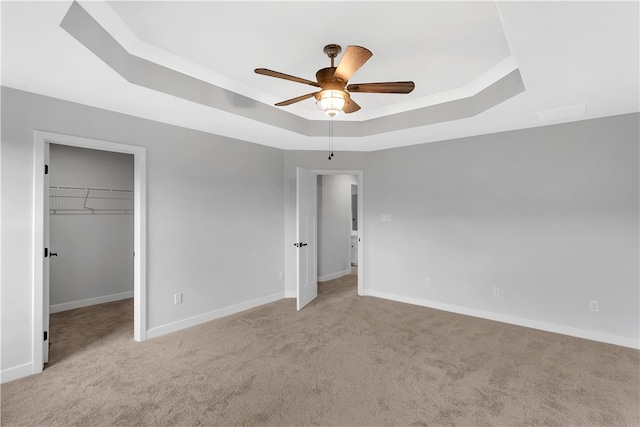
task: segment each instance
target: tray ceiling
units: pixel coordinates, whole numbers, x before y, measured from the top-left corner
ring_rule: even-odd
[[[252,70],[261,66],[312,80],[317,70],[330,65],[321,48],[330,43],[363,45],[375,54],[352,78],[350,83],[405,80],[414,80],[417,88],[409,95],[353,94],[363,110],[334,119],[335,150],[372,150],[639,111],[638,2],[420,2],[202,1],[192,2],[156,1],[64,2],[2,2],[2,85],[283,149],[327,149],[329,121],[310,99],[288,107],[273,107],[274,103],[309,92],[305,85],[256,75]]]

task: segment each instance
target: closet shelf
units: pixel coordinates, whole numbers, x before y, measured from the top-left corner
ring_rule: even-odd
[[[65,186],[49,186],[49,211],[51,215],[68,214],[132,214],[134,211],[134,195],[133,190],[104,188]]]

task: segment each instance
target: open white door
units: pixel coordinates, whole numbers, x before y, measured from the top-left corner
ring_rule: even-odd
[[[296,194],[296,208],[297,240],[295,244],[297,248],[297,309],[299,310],[317,297],[317,217],[317,175],[307,170],[297,167]]]
[[[43,234],[45,253],[43,264],[43,319],[42,317],[44,335],[43,348],[43,364],[48,363],[49,357],[49,328],[50,306],[50,256],[51,252],[50,241],[49,195],[49,188],[50,184],[49,173],[49,153],[50,143],[44,143],[44,155],[45,173],[44,178],[43,217]]]

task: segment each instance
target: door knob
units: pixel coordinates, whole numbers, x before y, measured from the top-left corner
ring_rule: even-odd
[[[306,243],[298,242],[300,243],[295,243],[294,246],[299,248],[302,247],[309,245]]]
[[[55,255],[57,258],[58,254],[57,253],[51,252],[50,253],[50,257],[54,257]]]

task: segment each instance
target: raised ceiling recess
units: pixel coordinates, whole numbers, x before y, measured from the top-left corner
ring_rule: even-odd
[[[145,58],[140,54],[130,53],[118,39],[116,34],[110,33],[87,9],[100,10],[86,3],[73,2],[60,25],[72,36],[128,82],[233,114],[308,136],[327,136],[326,128],[318,118],[316,109],[312,119],[286,111],[226,88],[221,84],[204,80]],[[353,120],[336,123],[334,136],[358,137],[378,134],[473,116],[524,91],[524,84],[514,60],[508,54],[508,50],[497,49],[499,61],[460,89],[447,91],[448,95],[436,94],[411,98],[412,103],[396,108],[389,108],[375,118],[363,116],[361,121]],[[191,16],[197,21],[199,2],[188,3],[172,2],[152,2],[154,10],[147,10],[146,2],[113,2],[109,4],[125,22],[132,22],[133,32],[138,28],[148,28],[139,21],[143,16],[155,17],[161,24],[168,13],[172,16]],[[347,58],[361,65],[368,59],[367,49],[351,46],[352,53]],[[348,91],[385,93],[384,87],[378,88],[362,84],[347,86]],[[191,43],[209,45],[211,57],[219,58],[218,47],[225,45],[230,38],[226,38],[224,43],[204,43],[201,37]],[[396,93],[405,94],[413,90],[413,82],[402,81],[392,85]],[[237,54],[232,59],[218,62],[217,68],[222,71],[237,58],[239,63],[247,62],[245,57]],[[203,2],[206,7],[234,8],[229,3]],[[337,55],[339,46],[329,45],[326,52],[329,56]],[[383,58],[393,57],[398,50],[391,47]],[[292,102],[316,95],[308,94],[284,102]],[[164,25],[154,34],[171,33]],[[353,101],[346,109],[357,110],[360,106]],[[275,76],[276,72],[263,69],[262,74]],[[405,74],[408,70],[396,64],[391,64]],[[430,62],[437,63],[439,55],[435,53]],[[346,80],[360,67],[352,67]],[[296,56],[295,51],[276,57]],[[327,77],[325,69],[320,71],[320,79]],[[170,12],[176,7],[180,7],[181,13]],[[377,66],[364,76],[375,74]],[[258,3],[251,3],[252,7],[260,7]],[[158,17],[158,9],[165,12]],[[383,67],[384,74],[388,74],[387,68]],[[434,102],[433,95],[437,95],[438,100]],[[322,87],[321,82],[312,84]],[[504,40],[500,40],[499,45],[504,44]]]

